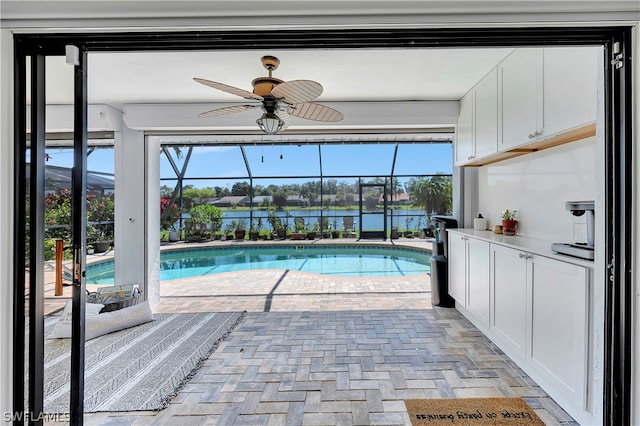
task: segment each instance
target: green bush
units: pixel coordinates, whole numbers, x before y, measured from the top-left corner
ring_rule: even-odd
[[[219,208],[213,205],[209,204],[202,204],[191,208],[189,212],[194,223],[206,224],[207,223],[213,223],[216,230],[219,229],[222,222],[223,213]]]

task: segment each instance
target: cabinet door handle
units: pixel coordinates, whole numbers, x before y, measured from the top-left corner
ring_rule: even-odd
[[[528,135],[528,138],[531,139],[535,138],[537,136],[537,132],[533,133],[532,133]]]
[[[524,253],[519,253],[519,258],[523,259],[527,258],[527,255]]]

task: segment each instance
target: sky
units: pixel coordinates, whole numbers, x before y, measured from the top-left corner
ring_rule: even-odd
[[[291,183],[307,181],[320,175],[320,158],[324,176],[388,176],[393,166],[395,175],[452,174],[452,144],[400,144],[394,166],[393,161],[395,144],[370,144],[366,145],[346,144],[343,145],[323,145],[319,150],[318,145],[246,146],[245,151],[249,168],[254,179],[254,184],[261,184],[260,177],[278,176],[287,178],[279,183]],[[231,186],[235,180],[230,178],[244,178],[248,181],[247,169],[240,148],[236,146],[224,147],[199,147],[194,147],[185,178],[206,178],[212,176],[230,179],[216,180],[189,180],[185,183],[198,187],[205,186]],[[89,171],[111,174],[114,172],[114,154],[112,149],[97,149],[87,157],[87,166]],[[49,157],[47,164],[65,167],[72,167],[73,154],[70,148],[52,148],[47,150]],[[165,156],[161,154],[161,178],[175,179],[176,175]],[[178,167],[182,167],[188,150],[184,149],[181,158],[175,159]],[[350,180],[346,178],[336,178],[340,180]]]

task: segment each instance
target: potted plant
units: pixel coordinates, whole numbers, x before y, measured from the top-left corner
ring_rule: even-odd
[[[232,225],[234,226],[234,231],[235,239],[238,240],[244,240],[246,232],[246,223],[245,219],[239,219],[236,221],[232,221]]]
[[[109,250],[111,243],[108,239],[107,241],[107,236],[105,231],[99,231],[98,234],[98,238],[97,240],[93,242],[94,248],[94,252],[97,253],[103,253]]]
[[[232,221],[226,225],[224,231],[223,236],[222,234],[221,240],[225,241],[226,240],[231,240],[234,238],[234,234],[236,226],[236,221]]]
[[[507,209],[507,210],[502,211],[501,216],[502,220],[503,232],[504,235],[512,236],[516,234],[517,221],[515,218],[517,210],[511,210]]]
[[[258,218],[253,220],[250,229],[250,236],[251,240],[256,241],[258,240],[260,235],[260,231],[262,227],[262,219],[263,218],[259,217]]]
[[[282,239],[286,238],[286,225],[283,225],[280,220],[276,215],[276,208],[269,208],[267,215],[267,219],[273,231],[278,238]]]
[[[107,251],[111,245],[111,241],[109,233],[99,225],[97,226],[91,225],[87,227],[87,243],[92,246],[94,253],[103,253]]]
[[[413,236],[413,232],[409,230],[410,227],[413,221],[413,219],[411,216],[407,216],[405,219],[405,223],[406,227],[404,235],[407,238],[412,238]]]
[[[204,209],[205,205],[199,205],[192,207],[189,211],[191,218],[193,229],[197,231],[204,230],[205,228],[205,224],[208,223],[208,216]]]
[[[168,238],[170,242],[175,242],[180,241],[181,237],[181,233],[182,233],[178,223],[177,222],[173,223],[169,229],[169,231]]]
[[[338,230],[337,223],[337,217],[336,219],[335,215],[332,223],[332,227],[331,236],[336,239],[340,237],[340,231]]]
[[[310,230],[307,231],[306,235],[307,239],[312,240],[314,240],[318,231],[317,229],[317,225],[314,225],[314,228]]]
[[[306,226],[303,218],[301,217],[295,217],[294,220],[294,231],[290,234],[289,238],[296,240],[302,240],[306,238],[307,238]]]
[[[88,245],[87,246],[87,254],[94,254],[94,246],[90,244]]]

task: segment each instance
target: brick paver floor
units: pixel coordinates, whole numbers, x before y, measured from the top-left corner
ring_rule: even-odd
[[[85,414],[86,424],[231,425],[370,425],[410,425],[403,401],[410,398],[523,397],[547,425],[576,423],[506,356],[455,310],[444,308],[433,309],[275,312],[249,312],[227,341],[223,343],[166,409],[158,413],[149,412]]]
[[[545,392],[455,309],[431,307],[429,275],[393,278],[337,278],[290,271],[271,270],[227,273],[161,283],[161,302],[153,307],[155,313],[210,311],[248,311],[244,319],[165,409],[159,412],[85,413],[86,425],[339,425],[409,425],[410,421],[403,404],[407,398],[523,397],[547,425],[576,424]]]

